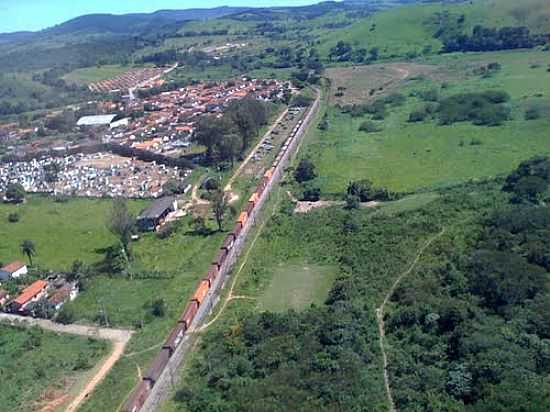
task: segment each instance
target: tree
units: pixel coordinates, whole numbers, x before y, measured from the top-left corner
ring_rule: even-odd
[[[166,312],[166,307],[164,299],[160,298],[162,299],[157,299],[152,302],[151,307],[151,312],[153,316],[158,317],[164,317]]]
[[[222,231],[223,219],[229,208],[229,200],[227,194],[222,190],[217,190],[212,197],[212,205],[215,218],[218,225],[218,228],[220,232]]]
[[[127,200],[123,198],[116,198],[113,202],[111,211],[107,223],[107,227],[114,235],[118,236],[120,241],[124,248],[127,255],[129,251],[129,244],[132,232],[135,226],[135,216],[129,211],[128,207]]]
[[[36,255],[36,249],[34,243],[30,240],[24,240],[20,245],[20,247],[22,254],[26,255],[29,261],[30,266],[33,266],[33,262],[32,258]]]
[[[321,191],[319,187],[315,186],[309,186],[304,189],[302,200],[312,202],[316,202],[320,200]]]
[[[207,148],[206,156],[209,161],[212,161],[215,151],[216,146],[223,140],[225,133],[228,128],[227,122],[222,119],[215,118],[210,116],[203,116],[199,122],[194,137],[195,142],[204,146]]]
[[[127,270],[129,263],[128,254],[127,256],[126,250],[122,242],[119,242],[106,249],[105,262],[109,271],[113,273],[123,273]]]
[[[261,126],[267,122],[267,110],[263,103],[253,98],[247,98],[240,100],[231,102],[227,109],[226,115],[227,117],[237,129],[242,139],[242,146],[241,151],[244,151],[250,144],[253,138],[258,132]]]
[[[294,176],[297,182],[301,183],[312,180],[317,176],[315,171],[315,167],[313,163],[308,159],[302,159],[299,164],[294,173]]]
[[[6,190],[6,194],[5,194],[7,199],[14,202],[19,203],[23,201],[25,197],[25,190],[21,184],[17,183],[12,183],[8,185]]]
[[[234,166],[234,162],[237,157],[238,156],[243,145],[243,139],[238,135],[233,133],[224,137],[222,141],[219,146],[220,155],[223,160],[230,160],[232,168]]]
[[[345,199],[346,203],[345,208],[350,210],[353,209],[359,209],[360,205],[360,198],[356,195],[351,194],[347,194]]]

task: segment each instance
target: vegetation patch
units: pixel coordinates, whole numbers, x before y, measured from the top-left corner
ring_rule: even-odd
[[[312,304],[322,305],[326,298],[339,269],[332,267],[327,267],[316,265],[311,265],[305,262],[294,262],[278,266],[271,269],[273,273],[271,283],[259,300],[259,309],[274,312],[284,312],[290,309],[299,311],[307,308]]]
[[[47,398],[49,393],[58,390],[66,392],[68,387],[82,372],[92,368],[107,352],[108,344],[103,341],[86,338],[48,332],[38,328],[23,329],[0,324],[0,372],[3,383],[10,382],[9,386],[5,384],[0,392],[0,401],[2,405],[2,409],[17,412],[26,412],[30,410],[34,410],[41,405],[41,398]]]

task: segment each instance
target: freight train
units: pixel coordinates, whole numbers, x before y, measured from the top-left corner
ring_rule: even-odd
[[[236,222],[232,232],[228,234],[211,265],[206,275],[200,282],[185,310],[163,345],[161,350],[123,407],[122,412],[137,412],[141,410],[153,388],[165,369],[171,357],[183,340],[201,306],[206,304],[205,300],[216,279],[222,274],[222,267],[236,242],[243,234],[243,230],[246,226],[254,210],[260,202],[281,163],[303,124],[301,119],[294,128],[285,142],[272,165],[264,174],[255,191],[245,205]]]

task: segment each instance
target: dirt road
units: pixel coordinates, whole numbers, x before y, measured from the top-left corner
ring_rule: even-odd
[[[0,322],[6,323],[16,326],[36,326],[54,332],[76,335],[100,339],[109,340],[112,344],[112,350],[109,356],[103,360],[101,366],[79,394],[73,399],[65,411],[70,412],[76,411],[82,403],[93,391],[103,379],[122,355],[126,346],[134,331],[127,330],[103,328],[81,325],[63,325],[47,320],[30,318],[7,314],[0,314]]]
[[[399,275],[386,295],[380,307],[376,309],[376,315],[379,332],[379,344],[383,360],[383,365],[384,383],[390,412],[395,412],[396,410],[393,396],[389,379],[387,354],[385,348],[385,327],[384,316],[385,308],[401,281],[412,272],[418,263],[421,257],[429,246],[446,232],[444,228],[439,233],[428,240],[420,249],[417,253],[413,262],[409,265],[408,269]]]

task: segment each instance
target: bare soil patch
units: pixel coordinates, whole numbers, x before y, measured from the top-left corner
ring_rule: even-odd
[[[356,66],[341,68],[331,68],[326,70],[327,75],[331,81],[331,94],[330,96],[331,104],[355,104],[367,102],[396,91],[404,81],[422,76],[430,79],[443,81],[451,77],[450,71],[446,68],[434,65],[425,65],[413,63],[390,63],[388,64],[382,64],[363,66]]]

